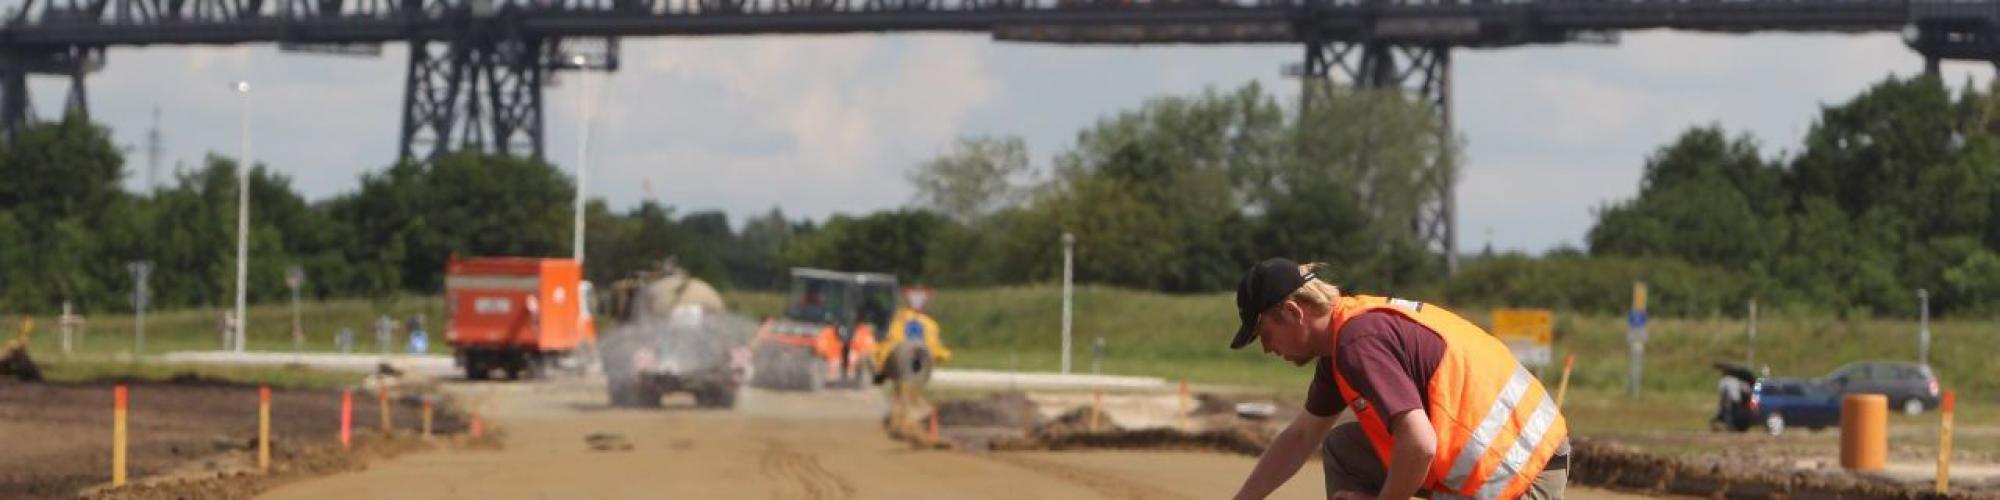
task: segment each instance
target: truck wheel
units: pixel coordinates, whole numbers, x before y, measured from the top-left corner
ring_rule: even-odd
[[[636,406],[649,408],[662,406],[662,399],[665,393],[660,387],[647,381],[642,380],[629,383],[633,388],[631,392],[636,400],[632,403]]]
[[[709,387],[696,391],[694,395],[698,406],[709,408],[733,408],[736,402],[737,392],[736,388],[723,386],[724,387]]]
[[[477,351],[466,351],[463,356],[465,376],[468,380],[488,380],[491,367],[486,362],[483,355]]]

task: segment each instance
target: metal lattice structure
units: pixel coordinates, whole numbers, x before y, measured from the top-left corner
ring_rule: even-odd
[[[615,71],[620,37],[858,33],[921,31],[987,33],[999,41],[1068,44],[1294,44],[1306,47],[1304,100],[1316,98],[1313,87],[1330,81],[1366,88],[1404,88],[1433,103],[1447,134],[1451,129],[1450,55],[1452,49],[1614,40],[1619,30],[1662,29],[1705,31],[1900,32],[1933,73],[1941,59],[2000,61],[2000,0],[1744,0],[1714,3],[1671,0],[1070,0],[21,0],[0,17],[0,135],[9,140],[33,118],[25,83],[30,75],[54,75],[71,80],[65,113],[87,113],[83,76],[102,66],[107,47],[273,43],[292,51],[378,54],[383,43],[410,45],[399,153],[404,160],[427,161],[453,151],[472,150],[540,157],[544,151],[543,89],[562,71]],[[1430,183],[1440,195],[1413,223],[1413,230],[1450,259],[1457,257],[1452,186],[1457,168],[1447,156]]]

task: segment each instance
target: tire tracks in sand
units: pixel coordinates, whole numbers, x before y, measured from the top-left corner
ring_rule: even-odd
[[[1120,478],[1114,475],[1081,467],[1006,452],[985,453],[984,457],[1034,472],[1086,487],[1106,498],[1134,500],[1151,499],[1193,499],[1188,496],[1151,485]]]
[[[773,480],[772,498],[781,499],[832,500],[855,498],[856,489],[851,482],[827,470],[814,455],[799,452],[777,441],[768,441],[759,459],[759,469]]]

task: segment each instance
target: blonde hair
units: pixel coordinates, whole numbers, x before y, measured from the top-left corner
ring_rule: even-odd
[[[1310,310],[1315,314],[1323,315],[1332,313],[1340,296],[1340,292],[1337,286],[1324,279],[1308,279],[1305,284],[1293,292],[1287,299],[1298,303]],[[1327,266],[1325,263],[1316,262],[1300,265],[1300,271],[1302,275],[1314,275]]]

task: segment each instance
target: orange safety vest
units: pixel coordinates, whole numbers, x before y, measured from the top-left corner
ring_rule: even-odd
[[[1445,342],[1445,350],[1427,389],[1427,413],[1437,437],[1437,451],[1422,485],[1434,500],[1464,498],[1515,498],[1524,494],[1567,438],[1567,423],[1544,386],[1520,364],[1504,344],[1474,324],[1441,307],[1411,301],[1370,296],[1344,296],[1330,326],[1336,342],[1346,320],[1368,312],[1380,311],[1406,317],[1436,332]],[[1388,464],[1394,441],[1384,421],[1329,363],[1341,397],[1354,412],[1379,458]]]

